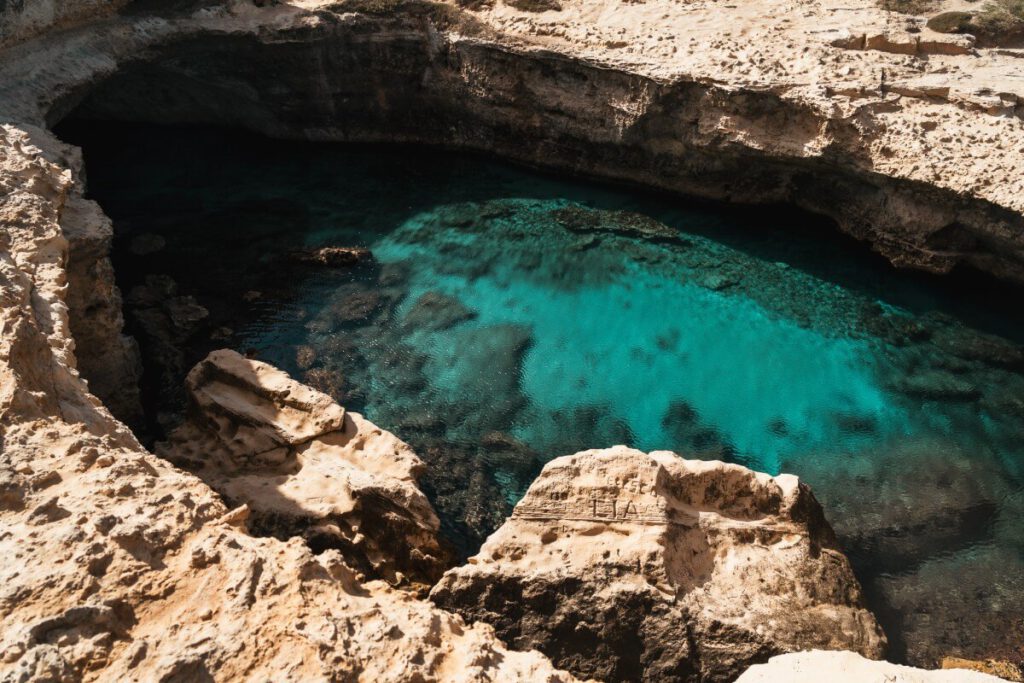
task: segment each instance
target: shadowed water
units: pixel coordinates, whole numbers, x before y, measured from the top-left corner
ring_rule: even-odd
[[[284,143],[214,131],[78,125],[64,129],[65,138],[85,146],[90,192],[115,221],[118,282],[126,293],[128,323],[145,347],[153,430],[174,422],[181,373],[208,350],[227,345],[274,363],[410,442],[430,466],[424,482],[452,540],[467,554],[502,520],[547,459],[616,443],[731,461],[771,473],[794,472],[813,485],[900,657],[928,666],[944,655],[1024,659],[1024,351],[1024,317],[1007,288],[983,290],[975,283],[898,273],[817,218],[780,210],[737,210],[547,177],[470,156],[426,150]],[[374,258],[351,268],[309,264],[295,251],[320,246],[366,246]],[[169,335],[186,354],[172,363],[157,337]]]

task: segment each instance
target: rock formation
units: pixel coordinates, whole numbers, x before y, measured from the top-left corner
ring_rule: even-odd
[[[412,0],[302,0],[210,3],[113,0],[0,2],[0,498],[0,680],[575,680],[538,653],[509,651],[486,623],[473,624],[378,579],[427,578],[440,567],[432,514],[414,485],[416,458],[396,439],[269,368],[224,355],[201,365],[193,382],[193,445],[173,440],[167,451],[244,505],[232,508],[205,481],[145,451],[121,421],[137,411],[135,350],[121,334],[120,302],[106,255],[110,223],[83,195],[80,158],[44,129],[71,113],[127,119],[241,125],[273,135],[314,139],[425,142],[485,151],[538,165],[736,202],[788,202],[832,216],[843,231],[868,241],[895,263],[942,273],[963,264],[1024,283],[1024,187],[1019,56],[1013,49],[979,49],[965,36],[934,33],[918,18],[883,11],[872,2],[770,0],[729,4],[651,0],[608,9],[598,0],[452,4]],[[741,665],[795,647],[846,647],[877,657],[884,643],[813,499],[789,477],[770,478],[731,467],[618,451],[552,465],[474,564],[446,575],[433,597],[496,625],[515,647],[536,644],[577,670],[604,675],[715,680],[737,674]],[[811,653],[771,662],[805,661],[838,677],[853,656]],[[596,468],[622,458],[633,463],[608,480]],[[869,676],[897,675],[888,664],[857,664]],[[582,480],[550,476],[563,467],[577,468]]]
[[[832,683],[863,683],[869,681],[892,683],[994,683],[1004,680],[991,675],[960,669],[929,671],[878,661],[871,661],[851,652],[835,652],[815,650],[772,657],[767,663],[755,665],[737,679],[736,683],[817,683],[825,678]]]
[[[696,681],[731,681],[748,666],[776,654],[813,648],[853,650],[875,659],[882,655],[886,641],[872,615],[861,604],[860,588],[812,494],[792,476],[769,477],[736,465],[683,459],[670,452],[643,453],[623,446],[558,458],[546,466],[504,526],[492,535],[467,565],[448,571],[431,593],[431,600],[470,619],[492,624],[503,639],[519,648],[537,648],[577,675],[605,680]]]
[[[0,681],[136,680],[141,681],[248,680],[425,680],[492,680],[571,681],[539,654],[507,651],[487,626],[473,626],[381,581],[364,581],[337,548],[314,555],[302,539],[256,538],[246,531],[247,507],[228,509],[207,484],[146,451],[88,390],[76,371],[65,296],[68,242],[63,233],[73,176],[49,149],[53,139],[42,131],[0,127],[0,320],[0,549],[6,559],[0,567]],[[354,420],[335,407],[330,414]]]
[[[169,442],[158,446],[157,453],[195,473],[234,506],[246,505],[250,511],[250,529],[285,539],[301,535],[316,549],[339,548],[347,559],[369,575],[404,584],[403,575],[431,586],[445,569],[446,554],[438,543],[439,520],[415,482],[423,464],[405,443],[356,414],[344,410],[328,396],[303,385],[268,364],[246,359],[232,350],[214,351],[190,372],[185,383],[191,400],[190,419],[171,435]]]
[[[605,12],[598,0],[567,0],[544,12],[517,9],[505,3],[469,3],[475,10],[427,0],[308,0],[273,3],[233,0],[192,12],[186,3],[142,3],[136,12],[9,48],[0,69],[0,119],[33,123],[54,122],[82,103],[82,115],[136,120],[206,122],[246,126],[269,134],[313,139],[415,141],[481,150],[543,166],[737,202],[788,202],[833,217],[840,229],[872,244],[895,263],[943,273],[962,263],[1024,283],[1024,191],[1018,150],[1023,141],[1017,54],[1004,48],[976,48],[966,36],[931,32],[922,18],[885,11],[872,0],[828,0],[809,6],[796,0],[732,4],[651,0]]]
[[[66,299],[68,240],[62,235],[75,179],[45,131],[0,127],[0,355],[0,546],[9,560],[0,566],[0,680],[418,680],[575,681],[538,653],[509,651],[486,623],[467,626],[461,618],[379,580],[370,580],[357,544],[340,543],[314,554],[305,540],[253,536],[246,525],[261,516],[245,505],[230,509],[204,481],[147,452],[92,394],[76,372]],[[882,644],[869,616],[855,608],[857,592],[844,559],[828,547],[829,533],[809,495],[790,477],[769,478],[737,467],[691,463],[667,455],[612,451],[638,461],[609,484],[581,462],[579,486],[542,478],[535,488],[549,504],[582,503],[581,519],[542,519],[553,507],[528,500],[508,527],[539,534],[512,541],[505,563],[516,572],[540,549],[537,577],[551,568],[543,549],[567,548],[576,532],[588,533],[565,564],[573,570],[601,564],[619,576],[581,573],[588,581],[562,583],[581,599],[597,580],[615,580],[614,593],[600,595],[611,615],[555,634],[567,651],[600,635],[622,635],[625,639],[598,649],[615,667],[630,656],[636,621],[665,626],[658,618],[703,604],[708,610],[691,623],[715,628],[676,640],[641,630],[667,647],[662,652],[644,651],[652,678],[669,674],[674,651],[701,653],[704,675],[713,679],[740,656],[772,654],[766,638],[875,650]],[[196,410],[191,428],[202,434],[200,467],[229,487],[238,483],[224,473],[246,471],[254,484],[273,451],[300,466],[275,480],[297,508],[334,514],[341,499],[314,500],[305,485],[331,470],[348,478],[349,491],[361,498],[360,477],[379,478],[396,496],[409,495],[404,510],[430,528],[430,518],[409,480],[416,460],[394,439],[270,367],[222,352],[198,367],[190,385]],[[750,613],[776,619],[764,634],[743,631]],[[621,498],[569,499],[569,491],[612,492]],[[677,489],[678,469],[696,475],[705,484]],[[700,551],[701,538],[725,553],[718,559]],[[671,604],[671,597],[686,584],[694,598]],[[649,552],[659,537],[672,541],[667,553]],[[770,583],[760,594],[746,591],[760,577]],[[524,613],[524,630],[544,621]],[[771,610],[783,604],[795,611],[782,617]],[[497,582],[491,592],[499,598],[508,585]],[[746,580],[729,581],[728,568]]]
[[[326,246],[316,248],[299,250],[292,253],[291,257],[296,261],[335,268],[350,267],[372,260],[372,255],[370,251],[361,247]]]
[[[100,18],[133,1],[131,0],[8,0],[0,4],[0,47],[24,40],[45,31],[90,19]]]

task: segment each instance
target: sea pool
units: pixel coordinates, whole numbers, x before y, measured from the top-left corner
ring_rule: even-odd
[[[795,472],[814,488],[892,641],[894,658],[931,666],[943,655],[1021,657],[1024,638],[1024,321],[1018,292],[961,277],[941,279],[897,272],[822,219],[783,209],[737,209],[546,176],[470,155],[418,148],[349,146],[275,141],[223,131],[80,123],[63,128],[64,137],[85,147],[90,193],[115,221],[117,278],[128,299],[127,319],[147,350],[149,382],[159,361],[137,308],[138,286],[157,276],[210,313],[179,334],[186,355],[177,375],[212,348],[229,346],[276,364],[410,442],[429,465],[423,482],[453,543],[469,554],[502,520],[547,459],[618,443],[740,463],[765,472]],[[330,268],[295,257],[298,251],[323,246],[366,246],[374,258],[354,268]],[[150,392],[149,408],[173,421],[166,393]]]

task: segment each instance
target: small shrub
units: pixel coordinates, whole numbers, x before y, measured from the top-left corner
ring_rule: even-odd
[[[878,0],[879,6],[886,10],[912,15],[925,15],[935,10],[938,4],[938,0]]]
[[[969,32],[972,24],[973,14],[968,12],[951,11],[941,13],[931,18],[927,23],[927,27],[932,30],[941,33],[965,33]]]
[[[541,12],[550,10],[559,11],[562,9],[561,4],[556,0],[504,0],[511,6],[522,11],[531,12]]]
[[[1014,35],[1024,33],[1024,0],[989,0],[978,15],[974,19],[973,23],[978,27],[981,32],[993,37]]]
[[[337,11],[370,14],[390,14],[403,8],[406,3],[405,0],[342,0],[344,1],[332,5],[330,9]]]

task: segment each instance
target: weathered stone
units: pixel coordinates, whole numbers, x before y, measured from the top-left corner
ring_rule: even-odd
[[[450,328],[459,323],[472,319],[476,316],[476,312],[470,309],[457,299],[439,292],[427,292],[418,299],[405,315],[403,323],[412,329],[443,330]]]
[[[189,373],[190,419],[158,448],[158,453],[189,468],[233,504],[249,507],[251,529],[285,539],[302,534],[318,551],[331,547],[342,548],[346,557],[368,573],[402,584],[407,577],[418,583],[433,583],[445,568],[447,557],[436,536],[440,524],[428,501],[415,485],[423,464],[405,443],[335,403],[330,397],[297,382],[282,371],[229,350],[214,351]]]
[[[360,247],[346,247],[329,246],[295,251],[291,253],[291,258],[299,262],[315,264],[334,268],[351,267],[372,260],[372,254],[368,249]]]
[[[871,614],[862,605],[859,586],[811,492],[789,474],[773,478],[736,465],[682,459],[670,452],[645,453],[622,447],[558,458],[546,466],[504,526],[492,535],[468,565],[448,571],[431,593],[431,600],[470,619],[493,624],[500,636],[519,648],[537,648],[574,673],[606,680],[694,681],[731,680],[749,665],[779,653],[814,648],[851,649],[877,659],[884,651],[885,639]]]
[[[998,683],[1001,679],[986,674],[963,670],[930,671],[884,662],[872,661],[850,652],[816,651],[787,654],[774,657],[766,663],[755,665],[737,679],[736,683],[818,683],[825,676],[830,683],[866,683],[870,682],[889,683]]]

